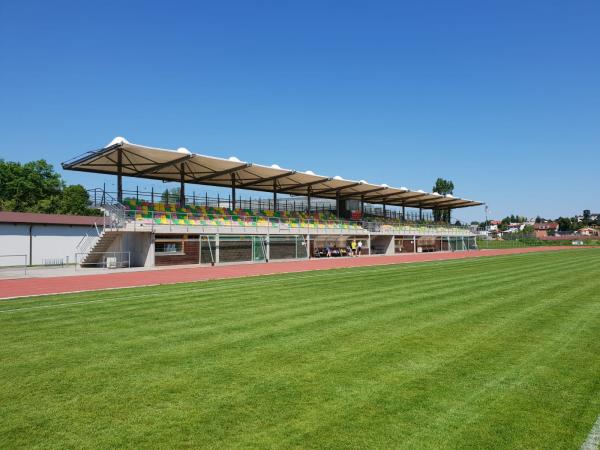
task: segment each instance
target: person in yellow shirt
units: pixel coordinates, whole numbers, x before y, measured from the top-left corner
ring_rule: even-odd
[[[352,256],[356,256],[356,252],[357,246],[356,240],[353,239],[352,244],[351,242]]]

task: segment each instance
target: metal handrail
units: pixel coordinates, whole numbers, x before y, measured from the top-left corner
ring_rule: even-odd
[[[89,251],[93,246],[98,238],[100,238],[105,229],[105,217],[103,217],[103,221],[101,225],[102,231],[98,227],[98,222],[94,222],[94,224],[87,230],[85,234],[76,246],[76,251],[80,253],[85,253]],[[95,231],[96,235],[94,237],[93,232]],[[90,230],[92,232],[90,235]]]
[[[106,255],[111,256],[116,258],[121,255],[126,255],[128,258],[118,259],[117,262],[121,267],[131,268],[131,251],[106,251],[108,252],[75,253],[75,268],[80,267],[85,264],[90,265],[94,265],[100,267],[106,267],[106,256],[101,259],[100,261],[93,263],[86,262],[86,258],[91,254],[102,255]]]
[[[306,208],[307,204],[306,200],[295,198],[281,199],[275,203],[273,199],[249,196],[248,198],[238,198],[234,201],[238,209],[257,209],[272,210],[276,207],[276,211],[300,212]],[[148,192],[137,190],[123,190],[124,203],[129,199],[145,201],[151,204],[160,204],[167,205],[179,203],[179,195],[164,191]],[[217,194],[216,196],[200,195],[185,195],[185,205],[212,207],[222,207],[231,208],[233,201],[230,195],[224,196]],[[117,192],[107,190],[103,188],[87,189],[92,205],[101,206],[111,203],[120,203],[116,200]],[[311,210],[315,212],[335,212],[335,202],[329,199],[312,199],[311,204]]]
[[[103,207],[114,204],[119,204],[118,200],[112,195],[112,193],[101,188],[94,188],[87,190],[90,200],[91,205],[94,207]]]
[[[234,202],[230,195],[222,196],[218,194],[214,196],[204,195],[197,195],[194,191],[193,195],[185,194],[185,205],[216,207],[224,207],[231,208],[233,203],[240,209],[258,209],[297,212],[302,212],[308,208],[308,202],[303,196],[283,198],[276,202],[272,199],[259,197],[237,198]],[[145,191],[138,188],[134,190],[123,190],[122,195],[127,199],[134,199],[138,201],[145,201],[151,204],[171,204],[180,202],[179,194],[175,194],[168,191]],[[421,219],[432,222],[433,217],[431,213],[423,211],[419,213],[412,211],[402,212],[388,209],[385,216],[390,219],[404,220],[415,222]],[[318,212],[335,212],[335,201],[331,199],[313,198],[310,203],[311,211]],[[98,198],[102,199],[106,197],[106,203],[118,203],[116,199],[117,193],[113,191],[108,191],[104,188],[88,189],[93,204]],[[382,217],[384,220],[383,207],[371,205],[364,205],[364,214]]]

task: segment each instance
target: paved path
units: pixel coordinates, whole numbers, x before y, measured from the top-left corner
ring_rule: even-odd
[[[212,267],[200,266],[178,267],[149,270],[99,274],[78,275],[43,278],[25,278],[0,280],[0,299],[19,297],[86,291],[187,282],[282,273],[380,265],[467,258],[569,249],[574,250],[583,250],[570,247],[551,246],[515,249],[484,250],[463,252],[423,253],[386,256],[366,256],[355,258],[330,258],[293,261],[246,264],[224,265]]]

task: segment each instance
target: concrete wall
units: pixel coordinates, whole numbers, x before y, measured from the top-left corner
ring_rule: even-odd
[[[154,256],[154,234],[150,232],[123,232],[118,235],[106,252],[130,252],[131,263],[131,267],[151,267],[155,265]]]
[[[13,224],[1,223],[0,228],[0,255],[15,254],[26,254],[28,264],[39,265],[43,264],[44,259],[61,259],[65,262],[73,262],[76,251],[76,247],[85,235],[90,230],[90,226],[48,225],[31,225],[31,256],[30,252],[30,225],[22,224]],[[0,258],[0,265],[13,265],[15,260],[8,258]]]
[[[29,235],[29,226],[27,225],[0,224],[0,255],[27,255],[27,263],[29,263],[29,244],[30,240]],[[0,258],[0,266],[5,266],[20,265],[24,263],[24,259],[20,257],[9,257],[5,256]]]
[[[371,246],[372,254],[394,255],[394,236],[388,235],[378,235],[376,236],[371,236]]]

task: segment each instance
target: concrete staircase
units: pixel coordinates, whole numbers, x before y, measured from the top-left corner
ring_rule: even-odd
[[[96,242],[81,260],[80,265],[82,267],[102,267],[106,257],[112,255],[107,255],[106,253],[116,238],[119,232],[110,230],[105,230],[100,235]]]

